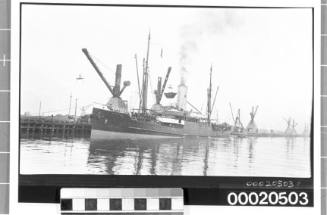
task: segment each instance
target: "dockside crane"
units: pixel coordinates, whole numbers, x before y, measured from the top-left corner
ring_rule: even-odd
[[[288,135],[291,135],[292,133],[292,118],[287,118],[289,119],[283,118],[287,124],[287,127],[284,133]]]
[[[233,130],[236,132],[242,132],[244,128],[243,123],[242,125],[241,118],[240,109],[238,109],[237,114],[235,118],[234,117],[233,111],[231,103],[229,103],[232,116],[232,117],[234,124]]]
[[[252,106],[252,111],[251,109],[250,115],[251,119],[246,128],[247,131],[253,133],[257,133],[258,131],[257,125],[256,124],[254,120],[255,116],[256,116],[257,112],[259,106],[257,105],[256,107]]]

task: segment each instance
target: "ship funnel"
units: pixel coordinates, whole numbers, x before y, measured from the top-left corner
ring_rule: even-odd
[[[188,89],[186,85],[183,83],[181,83],[178,87],[177,105],[177,108],[181,110],[186,110],[187,100],[187,89]]]

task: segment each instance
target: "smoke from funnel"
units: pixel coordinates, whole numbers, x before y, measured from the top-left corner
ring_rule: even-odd
[[[180,68],[181,78],[180,83],[184,85],[186,84],[186,80],[188,72],[187,67],[188,66],[192,63],[192,55],[198,51],[197,43],[192,37],[188,37],[191,35],[189,33],[187,36],[186,31],[188,30],[188,26],[184,26],[186,27],[181,30],[184,30],[183,35],[184,35],[183,38],[185,39],[180,49],[180,60],[179,58]]]
[[[180,36],[182,40],[179,53],[180,78],[180,84],[186,85],[188,73],[192,63],[195,59],[194,55],[198,53],[201,48],[201,44],[204,39],[209,38],[213,38],[219,35],[224,33],[227,29],[238,27],[242,21],[238,16],[227,11],[216,10],[215,12],[211,11],[204,14],[203,11],[195,14],[195,20],[191,20],[190,19],[191,23],[186,24],[181,28],[180,32]]]

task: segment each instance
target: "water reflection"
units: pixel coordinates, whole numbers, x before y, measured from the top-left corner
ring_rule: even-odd
[[[21,173],[26,174],[93,174],[138,175],[178,175],[211,176],[273,176],[296,177],[310,177],[310,139],[298,138],[233,138],[192,138],[133,141],[128,140],[124,141],[96,142],[91,143],[86,139],[72,140],[54,140],[50,141],[40,140],[21,140]]]
[[[216,139],[200,138],[191,138],[164,140],[122,141],[100,142],[93,142],[90,146],[90,152],[88,161],[91,165],[95,157],[100,157],[106,161],[105,164],[106,172],[110,174],[129,175],[201,175],[205,176],[218,175],[260,175],[260,171],[267,169],[274,169],[277,174],[282,176],[282,172],[293,175],[291,168],[289,173],[285,171],[279,171],[278,168],[283,170],[288,166],[295,165],[296,161],[303,160],[298,168],[304,170],[300,173],[304,176],[309,176],[309,161],[308,156],[309,151],[299,151],[302,145],[307,143],[302,141],[294,149],[294,137],[292,140],[283,138],[220,138]],[[262,175],[267,175],[269,172],[263,172]],[[258,141],[260,142],[257,148]],[[272,166],[275,164],[279,166]]]

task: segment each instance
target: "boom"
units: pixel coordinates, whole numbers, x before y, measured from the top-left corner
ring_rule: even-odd
[[[138,86],[139,96],[140,102],[142,98],[142,97],[140,85],[139,74],[138,69],[138,65],[137,56],[136,53],[134,57],[135,57],[136,68],[137,78]]]
[[[216,98],[219,88],[219,87],[218,85],[215,93],[215,95],[214,99],[211,109],[211,111],[214,110],[215,102],[216,102]],[[210,115],[212,114],[211,112]]]
[[[114,96],[114,93],[112,88],[107,81],[95,63],[91,57],[87,49],[85,48],[83,48],[82,51],[90,62],[91,64],[94,68],[97,73],[100,77],[101,79],[104,83],[112,95]]]
[[[235,122],[234,115],[233,116],[233,111],[231,103],[229,103],[230,108],[233,121]]]
[[[166,85],[168,81],[169,76],[172,68],[170,67],[169,67],[166,75],[165,78],[162,88],[160,93],[159,100],[159,104],[162,98],[162,96],[166,87]]]

